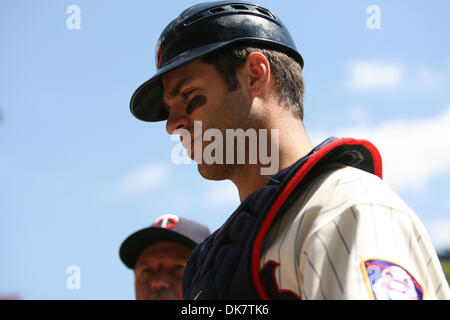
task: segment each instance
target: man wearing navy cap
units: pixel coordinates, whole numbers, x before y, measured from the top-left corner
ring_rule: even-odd
[[[119,251],[121,259],[126,266],[134,270],[135,278],[135,295],[137,300],[183,300],[181,285],[183,273],[189,256],[193,248],[207,237],[210,233],[209,229],[202,225],[187,219],[182,218],[175,215],[167,214],[160,217],[149,227],[138,231],[128,237],[122,244]]]

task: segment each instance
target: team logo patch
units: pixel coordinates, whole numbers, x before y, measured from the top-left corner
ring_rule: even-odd
[[[409,272],[399,265],[388,261],[377,259],[370,259],[361,262],[361,266],[369,291],[371,298],[378,300],[422,300],[424,295],[423,288]]]

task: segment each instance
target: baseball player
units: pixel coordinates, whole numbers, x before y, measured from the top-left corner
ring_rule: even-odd
[[[158,218],[150,227],[139,230],[128,237],[122,244],[119,251],[120,258],[127,267],[134,270],[135,282],[135,296],[137,300],[179,300],[183,299],[181,282],[183,273],[189,256],[192,250],[196,245],[204,240],[211,233],[207,227],[190,220],[171,214],[166,214]]]
[[[137,89],[131,100],[131,112],[138,119],[151,122],[165,120],[168,134],[180,134],[188,155],[198,163],[198,170],[204,178],[214,180],[230,179],[238,188],[241,204],[220,228],[194,249],[189,259],[183,279],[183,294],[188,299],[450,299],[450,291],[434,248],[426,231],[414,212],[383,182],[381,157],[376,147],[368,141],[351,138],[330,138],[313,147],[303,124],[303,105],[304,85],[302,73],[304,62],[288,31],[278,16],[266,8],[247,2],[221,1],[198,4],[184,11],[164,29],[157,44],[156,57],[157,73]],[[226,136],[229,130],[249,131],[255,129],[268,134],[258,136],[258,146],[275,141],[278,170],[272,174],[261,174],[267,162],[250,162],[249,153],[253,150],[250,144],[243,146],[235,139],[218,146],[210,137]],[[215,155],[226,154],[226,161],[201,161],[211,149],[215,149]],[[244,161],[233,161],[242,149],[246,150]],[[194,127],[199,121],[203,130],[199,134]]]

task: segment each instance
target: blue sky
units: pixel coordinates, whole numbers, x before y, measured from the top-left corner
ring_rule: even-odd
[[[0,1],[0,255],[0,296],[16,296],[23,299],[134,299],[133,274],[119,261],[118,250],[121,243],[130,233],[149,225],[160,215],[170,213],[201,221],[213,230],[219,227],[239,203],[237,191],[229,181],[213,182],[202,179],[193,165],[173,165],[170,155],[175,143],[165,131],[164,123],[150,124],[136,120],[129,112],[129,101],[134,90],[155,73],[154,56],[155,44],[163,28],[184,9],[197,2],[172,0],[168,6],[155,1],[55,1]],[[450,247],[450,149],[447,144],[450,132],[450,45],[448,40],[450,3],[444,0],[438,1],[290,1],[260,0],[259,4],[267,7],[280,17],[289,29],[305,61],[305,125],[316,145],[330,135],[366,138],[376,144],[383,155],[385,179],[418,214],[437,248]],[[80,290],[71,290],[65,285],[69,275],[66,271],[70,265],[80,266]],[[65,11],[72,4],[80,8],[80,29],[69,30],[66,23],[71,14]],[[368,29],[366,22],[372,15],[365,10],[375,4],[380,10],[380,29]]]

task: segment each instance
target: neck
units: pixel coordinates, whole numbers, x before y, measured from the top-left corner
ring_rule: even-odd
[[[238,189],[241,202],[252,193],[266,184],[269,178],[281,170],[290,166],[298,160],[306,155],[312,150],[313,146],[301,122],[295,120],[295,123],[287,124],[283,122],[283,126],[277,126],[278,130],[278,159],[271,159],[271,163],[264,165],[260,163],[252,165],[244,165],[240,166],[240,170],[236,170],[235,174],[231,179]],[[273,149],[270,157],[274,156]]]

